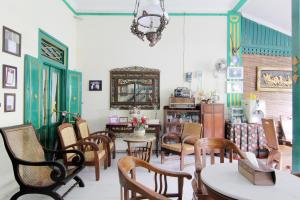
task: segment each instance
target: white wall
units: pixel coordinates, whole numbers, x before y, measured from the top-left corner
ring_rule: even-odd
[[[2,89],[2,86],[0,90],[0,101],[1,105],[0,110],[0,127],[14,125],[23,123],[24,83],[24,55],[29,54],[35,57],[38,57],[38,31],[39,27],[65,44],[69,47],[69,64],[70,68],[74,68],[76,65],[76,22],[71,13],[67,8],[62,1],[46,0],[0,0],[0,47],[2,47],[2,25],[6,26],[22,34],[22,57],[17,57],[6,53],[0,52],[0,86],[2,83],[2,65],[6,64],[18,67],[18,89]],[[16,185],[13,180],[13,174],[11,165],[2,141],[2,137],[0,137],[0,199],[8,199],[5,195],[16,189]],[[4,113],[3,105],[4,103],[4,94],[5,92],[16,93],[16,112],[10,113]]]
[[[82,17],[78,19],[77,30],[77,36],[78,54],[77,61],[83,74],[83,117],[87,119],[90,125],[91,129],[95,130],[104,128],[107,118],[111,112],[109,108],[109,97],[110,93],[109,76],[109,72],[112,68],[131,66],[136,65],[140,66],[157,68],[161,70],[161,109],[158,116],[162,119],[162,109],[164,105],[168,105],[168,98],[175,88],[183,85],[183,71],[201,70],[203,73],[203,89],[208,92],[214,90],[221,96],[221,102],[225,102],[225,74],[221,75],[217,78],[214,78],[213,74],[215,62],[220,58],[226,58],[227,45],[226,41],[227,29],[226,17],[203,16],[193,17],[186,17],[185,22],[183,17],[172,17],[170,22],[163,34],[162,39],[155,47],[151,48],[146,43],[141,41],[130,32],[130,25],[133,17],[123,17],[112,16],[110,17]],[[99,92],[88,92],[88,80],[103,80],[103,91]],[[149,117],[154,117],[154,111],[143,112]],[[185,62],[183,67],[183,48],[185,45]],[[120,115],[127,115],[128,111],[119,111]]]

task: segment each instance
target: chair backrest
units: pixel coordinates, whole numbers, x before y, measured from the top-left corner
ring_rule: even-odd
[[[62,148],[64,148],[68,146],[76,143],[77,141],[76,134],[72,125],[73,124],[66,123],[64,123],[59,126],[58,127],[58,132],[59,138],[61,142]]]
[[[27,125],[22,125],[4,128],[1,128],[0,131],[4,141],[5,146],[13,165],[16,182],[17,181],[20,185],[33,186],[35,187],[48,186],[54,183],[50,178],[50,174],[52,170],[47,166],[39,166],[25,165],[19,164],[19,160],[30,162],[42,162],[46,161],[44,152],[43,148],[38,139],[35,130],[31,124]]]
[[[135,197],[140,196],[144,197],[142,198],[141,199],[162,200],[167,200],[168,198],[158,193],[154,192],[154,190],[149,188],[138,182],[136,180],[135,168],[138,167],[143,167],[143,165],[144,161],[140,160],[137,158],[129,156],[127,156],[122,158],[118,161],[118,165],[119,179],[122,190],[124,189],[124,195],[122,191],[122,199],[126,200],[133,199],[140,199]],[[129,189],[131,192],[131,197],[129,197]],[[159,183],[162,184],[162,182]]]
[[[280,116],[280,121],[283,133],[284,136],[286,141],[292,142],[292,129],[293,121],[292,116]]]
[[[262,119],[262,125],[264,130],[267,146],[273,149],[278,149],[279,147],[276,131],[274,121],[273,119]]]
[[[88,137],[89,137],[90,132],[89,131],[88,125],[86,121],[87,120],[83,120],[81,119],[76,121],[76,126],[78,131],[78,135],[80,139],[82,139]]]
[[[197,139],[192,139],[187,140],[188,143],[190,143],[194,144],[197,140],[201,138],[202,136],[203,129],[202,128],[202,124],[198,123],[184,123],[182,127],[182,131],[181,138],[184,138],[188,136],[195,136],[195,138],[197,138]]]
[[[206,165],[207,160],[207,156],[210,156],[210,165],[215,164],[215,154],[217,153],[219,154],[218,158],[220,163],[224,163],[226,156],[229,160],[229,162],[233,162],[234,156],[239,156],[239,158],[243,159],[246,157],[244,153],[232,142],[229,140],[221,138],[202,138],[196,142],[194,146],[195,146],[195,155],[196,162],[197,164],[197,160],[200,165],[201,163],[201,168],[205,167]]]

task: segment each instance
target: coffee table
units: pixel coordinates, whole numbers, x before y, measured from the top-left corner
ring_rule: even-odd
[[[134,156],[139,158],[149,163],[151,158],[152,152],[152,148],[153,142],[156,138],[155,136],[151,135],[140,136],[136,136],[133,134],[130,135],[123,138],[123,140],[127,143],[128,147],[127,152],[129,156]],[[146,143],[146,146],[144,147],[133,147],[132,148],[131,143]]]

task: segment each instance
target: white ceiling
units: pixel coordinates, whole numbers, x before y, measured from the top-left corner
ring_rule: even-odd
[[[252,20],[275,29],[287,34],[291,36],[291,0],[248,0],[241,10],[242,15]],[[165,5],[167,12],[206,13],[226,13],[230,10],[235,7],[239,0],[165,0]],[[68,0],[68,3],[78,12],[111,12],[115,13],[124,12],[128,13],[133,11],[136,0]]]

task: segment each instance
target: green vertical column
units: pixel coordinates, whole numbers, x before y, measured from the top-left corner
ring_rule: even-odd
[[[292,171],[295,172],[300,172],[300,117],[300,84],[298,79],[299,77],[299,69],[300,47],[300,5],[299,0],[293,0],[292,3],[292,43],[293,65],[293,82],[294,80],[293,89],[293,138],[292,167]]]
[[[238,65],[242,67],[242,51],[240,47],[241,47],[241,16],[238,12],[234,11],[230,11],[228,14],[227,31],[227,61],[228,67],[232,61],[232,59],[234,55],[238,57],[239,61]],[[243,96],[242,92],[241,94],[231,93],[227,93],[227,107],[236,106],[241,106]],[[226,80],[229,81],[231,80]]]

